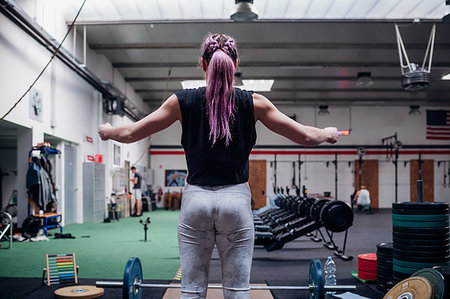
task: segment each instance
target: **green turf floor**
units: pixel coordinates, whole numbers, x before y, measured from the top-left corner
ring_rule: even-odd
[[[125,265],[129,257],[135,256],[139,257],[143,266],[144,279],[173,279],[180,265],[176,230],[179,211],[156,210],[156,211],[146,213],[140,218],[122,218],[119,222],[91,224],[74,224],[64,227],[63,233],[69,233],[76,237],[75,239],[55,239],[52,235],[49,242],[15,242],[12,249],[0,249],[0,277],[42,277],[42,270],[45,266],[45,254],[69,253],[76,252],[76,263],[80,266],[79,277],[86,278],[109,279],[122,279]],[[144,232],[143,225],[139,223],[140,219],[144,220],[150,215],[151,222],[148,232],[148,241],[144,242]],[[50,233],[60,232],[59,230],[53,229]]]

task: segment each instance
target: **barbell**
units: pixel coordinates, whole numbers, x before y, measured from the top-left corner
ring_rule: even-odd
[[[325,286],[325,279],[321,261],[318,259],[312,259],[309,268],[309,286],[251,286],[248,288],[235,288],[225,287],[221,285],[208,285],[208,288],[215,289],[224,289],[237,291],[258,290],[302,290],[309,291],[309,298],[320,299],[324,298],[326,292],[345,291],[357,290],[355,285],[347,285]],[[143,283],[143,274],[140,260],[136,257],[131,257],[126,264],[122,282],[106,281],[96,281],[96,287],[113,288],[123,288],[123,299],[141,299],[143,288],[181,288],[181,284],[147,284]]]

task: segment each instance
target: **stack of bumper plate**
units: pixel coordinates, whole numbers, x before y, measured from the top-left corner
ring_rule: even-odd
[[[449,228],[449,207],[448,203],[438,202],[427,202],[421,203],[406,202],[402,203],[394,203],[392,219],[393,225],[393,279],[395,284],[419,270],[424,268],[448,264],[450,257]]]
[[[393,243],[392,242],[388,243],[381,243],[377,245],[377,287],[379,290],[386,291],[393,286]]]

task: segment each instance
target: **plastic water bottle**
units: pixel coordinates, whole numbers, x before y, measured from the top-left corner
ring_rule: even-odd
[[[325,279],[325,285],[328,286],[336,286],[336,274],[335,276],[336,270],[336,265],[331,256],[330,255],[327,259],[327,260],[324,267]],[[327,292],[328,294],[332,294],[336,292]]]

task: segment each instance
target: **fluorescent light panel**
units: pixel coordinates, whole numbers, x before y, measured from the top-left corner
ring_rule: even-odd
[[[257,91],[259,92],[270,91],[274,82],[274,80],[273,79],[269,80],[260,80],[249,79],[245,80],[241,80],[243,81],[243,85],[238,87],[242,89]],[[181,82],[183,89],[196,88],[206,86],[206,81],[204,80],[186,80]]]
[[[442,77],[442,80],[450,80],[450,73],[447,74]]]

